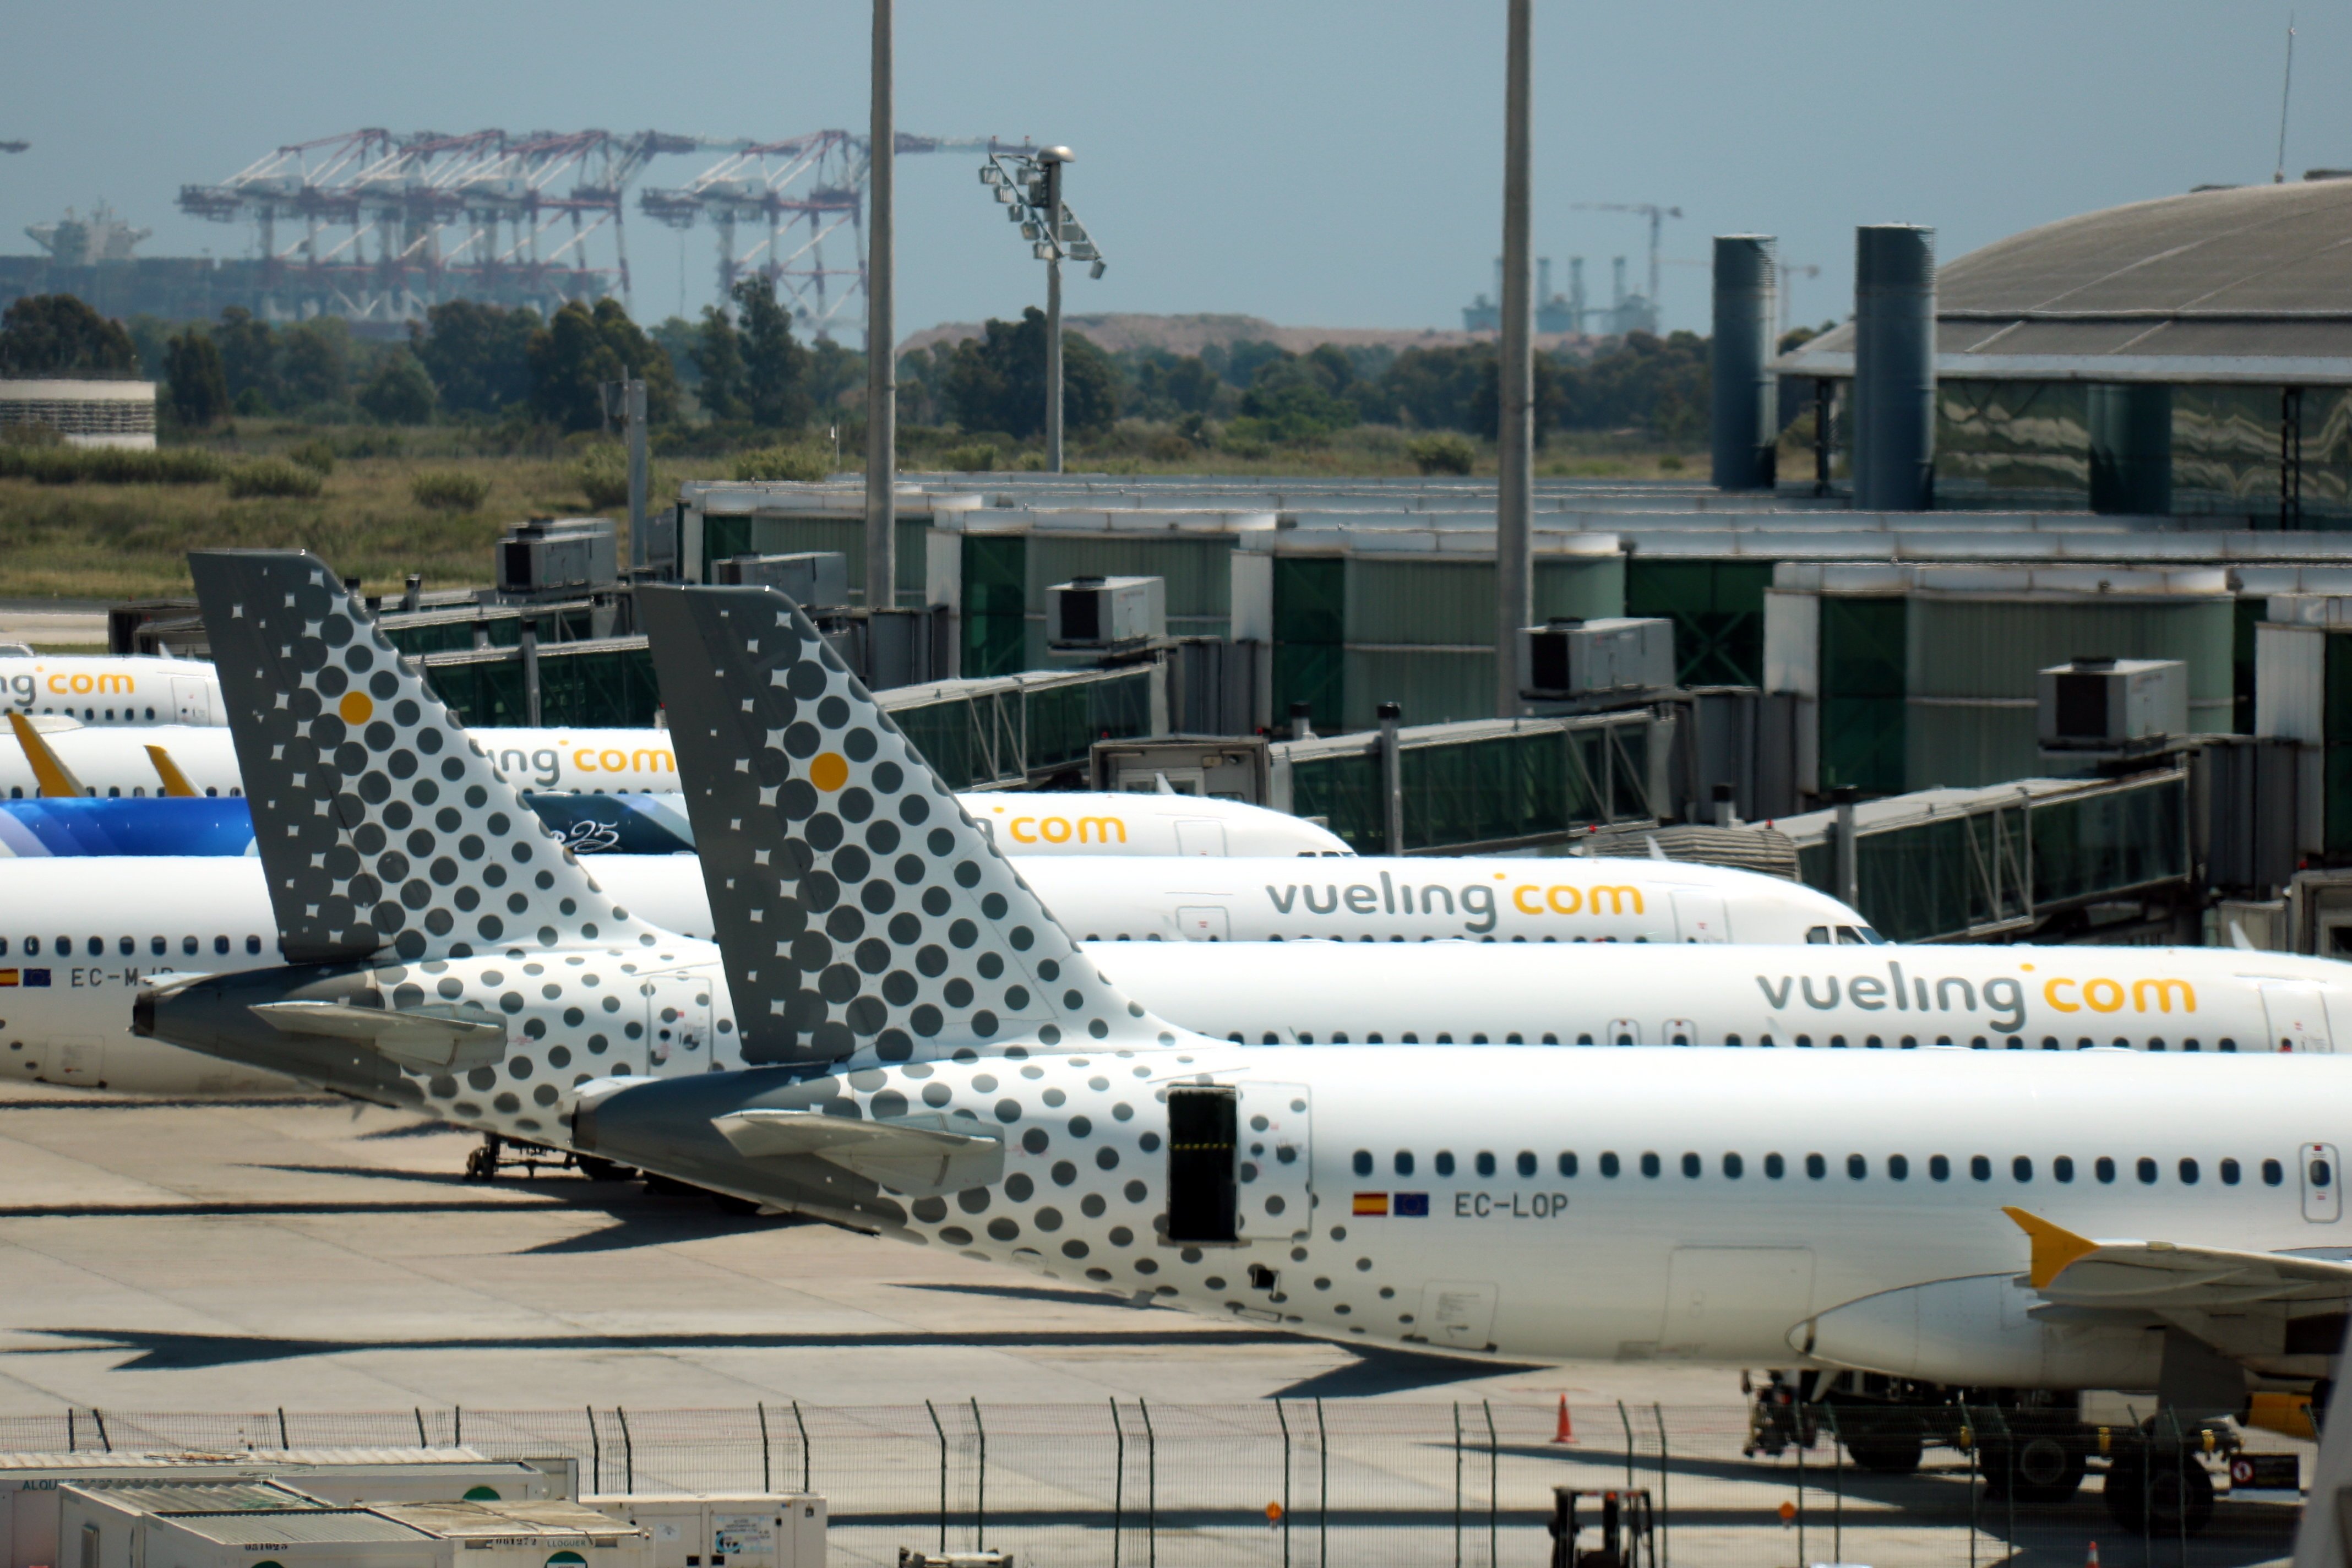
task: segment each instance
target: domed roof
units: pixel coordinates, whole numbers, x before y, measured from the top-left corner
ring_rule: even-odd
[[[1938,376],[2046,380],[2352,384],[2352,179],[2322,178],[2300,183],[2207,190],[2120,206],[2057,221],[1988,245],[1939,268],[1937,299]],[[1853,368],[1853,324],[1848,322],[1774,362],[1782,374],[1849,376]]]

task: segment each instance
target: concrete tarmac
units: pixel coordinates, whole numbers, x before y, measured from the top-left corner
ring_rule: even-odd
[[[567,1172],[469,1184],[461,1174],[473,1138],[401,1113],[335,1101],[156,1102],[33,1086],[0,1099],[0,1415],[50,1414],[67,1406],[166,1411],[733,1406],[762,1400],[856,1405],[934,1401],[1098,1404],[1109,1395],[1198,1404],[1286,1396],[1602,1401],[1727,1407],[1739,1404],[1736,1375],[1719,1370],[1632,1365],[1509,1366],[1360,1351],[1156,1306],[821,1225],[726,1214],[699,1195],[649,1195],[638,1183],[593,1183]]]

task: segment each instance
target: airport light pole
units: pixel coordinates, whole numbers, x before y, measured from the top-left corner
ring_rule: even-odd
[[[866,355],[867,368],[865,556],[865,600],[868,611],[891,609],[895,604],[895,292],[893,44],[892,0],[872,0],[872,46],[868,188],[869,195]]]
[[[1503,249],[1498,355],[1498,475],[1496,541],[1496,717],[1515,717],[1522,711],[1519,633],[1533,616],[1530,524],[1534,428],[1530,249],[1531,0],[1509,0],[1507,23]]]
[[[992,188],[1038,258],[1047,262],[1047,295],[1045,361],[1045,471],[1063,473],[1064,387],[1061,319],[1061,262],[1066,258],[1090,262],[1089,277],[1099,279],[1108,265],[1087,232],[1063,199],[1064,167],[1076,158],[1068,147],[1053,145],[1033,156],[993,153],[979,171],[982,182]]]

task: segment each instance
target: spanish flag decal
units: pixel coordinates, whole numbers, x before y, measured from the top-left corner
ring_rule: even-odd
[[[1359,1192],[1354,1194],[1352,1211],[1354,1215],[1387,1215],[1390,1211],[1389,1194],[1383,1192],[1369,1193]]]

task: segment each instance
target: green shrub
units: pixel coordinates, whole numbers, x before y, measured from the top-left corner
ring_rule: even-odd
[[[781,445],[738,453],[731,462],[731,477],[738,481],[782,481],[813,482],[826,479],[832,471],[830,454],[814,447]]]
[[[24,478],[44,484],[107,483],[193,484],[212,482],[221,478],[225,468],[217,455],[197,448],[136,449],[77,447],[65,446],[0,446],[0,478]]]
[[[335,469],[337,459],[333,446],[322,437],[303,442],[294,447],[287,454],[290,460],[322,476],[331,475]]]
[[[1423,475],[1469,475],[1473,470],[1477,450],[1470,440],[1457,434],[1441,433],[1417,437],[1407,446],[1407,455]]]
[[[411,482],[410,490],[414,501],[428,510],[469,513],[478,510],[487,499],[491,488],[489,478],[481,474],[454,470],[421,473]],[[622,498],[625,500],[625,473]]]
[[[992,471],[997,466],[999,454],[995,446],[984,443],[957,447],[943,453],[941,460],[944,468],[951,471],[978,473]]]
[[[1680,456],[1673,454],[1666,454],[1659,458],[1656,466],[1661,472],[1680,472],[1684,467],[1684,461]]]
[[[590,510],[597,510],[626,505],[629,498],[628,463],[625,451],[617,445],[606,444],[589,447],[574,470]]]
[[[309,498],[320,495],[323,483],[321,476],[312,469],[278,458],[263,458],[237,466],[227,473],[227,490],[230,497],[242,499],[260,497]]]

